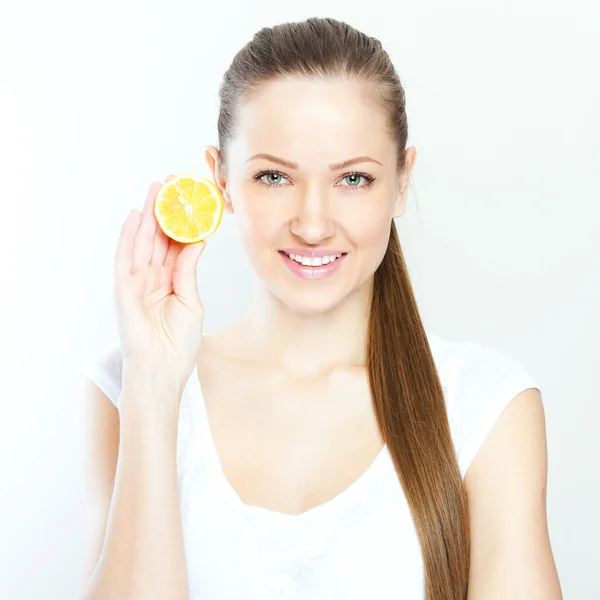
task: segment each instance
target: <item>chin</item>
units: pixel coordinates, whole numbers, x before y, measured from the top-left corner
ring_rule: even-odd
[[[269,287],[278,300],[290,310],[299,313],[310,315],[324,314],[335,310],[348,296],[351,290],[347,290],[347,282],[338,281],[335,285],[307,285],[307,283],[301,281],[297,282],[283,281],[279,280]]]
[[[334,298],[333,295],[323,294],[307,293],[293,296],[281,297],[280,295],[280,300],[292,311],[308,315],[312,315],[325,314],[335,309],[340,303],[342,299],[337,293]]]

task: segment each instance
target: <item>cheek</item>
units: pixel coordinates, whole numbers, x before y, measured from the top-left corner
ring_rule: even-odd
[[[380,249],[387,246],[391,223],[391,215],[380,207],[376,210],[368,211],[364,211],[359,215],[349,215],[345,222],[345,228],[349,239],[353,246],[359,251],[375,251],[379,253]]]
[[[234,207],[237,225],[244,245],[248,252],[253,253],[255,249],[276,238],[277,234],[281,227],[281,215],[278,215],[270,203],[264,201],[264,199],[253,198],[249,195],[243,196],[239,195],[239,200]]]

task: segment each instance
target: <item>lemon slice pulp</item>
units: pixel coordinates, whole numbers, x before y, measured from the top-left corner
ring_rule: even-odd
[[[223,212],[223,201],[217,188],[209,179],[191,175],[178,175],[163,184],[157,193],[154,205],[154,213],[160,227],[167,236],[181,243],[195,243],[204,239],[216,231],[220,224]]]

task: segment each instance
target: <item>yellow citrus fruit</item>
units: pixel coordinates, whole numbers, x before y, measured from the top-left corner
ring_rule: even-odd
[[[157,193],[154,205],[154,211],[158,224],[167,236],[179,242],[186,243],[194,243],[202,240],[215,232],[220,224],[223,212],[223,201],[216,186],[207,178],[190,175],[178,175],[163,184]]]

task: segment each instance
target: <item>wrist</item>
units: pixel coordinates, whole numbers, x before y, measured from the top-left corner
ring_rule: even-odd
[[[152,419],[153,416],[158,416],[161,422],[172,422],[176,423],[178,419],[180,402],[183,391],[183,387],[179,383],[162,376],[150,375],[135,371],[126,372],[124,368],[121,395],[119,402],[119,411],[123,416],[130,415],[134,418]]]
[[[163,451],[175,451],[178,437],[178,406],[164,402],[155,402],[156,398],[143,396],[129,388],[124,388],[120,398],[119,411],[119,419],[120,451],[127,449],[127,452],[141,452],[152,461],[158,451],[160,455]]]
[[[136,361],[125,359],[123,363],[122,378],[123,376],[123,389],[126,385],[130,388],[143,393],[154,393],[162,396],[177,395],[181,396],[184,385],[179,378],[173,375],[171,370],[167,367],[156,367],[148,363],[140,363]]]

